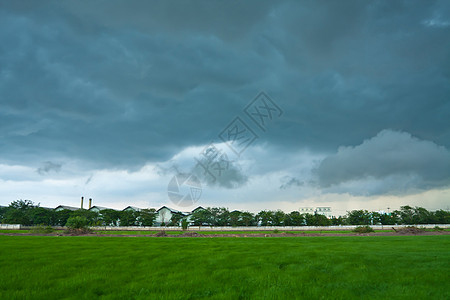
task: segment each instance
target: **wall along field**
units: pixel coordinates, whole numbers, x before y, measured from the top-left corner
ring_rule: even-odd
[[[110,237],[0,236],[0,299],[90,299],[94,298],[113,299],[312,299],[324,298],[346,299],[446,299],[450,293],[448,282],[450,271],[449,235],[437,236],[339,237],[226,238],[176,238]]]

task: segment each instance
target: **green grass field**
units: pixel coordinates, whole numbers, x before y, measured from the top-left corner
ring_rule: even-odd
[[[450,236],[437,236],[340,237],[225,238],[158,238],[136,237],[78,237],[0,236],[0,299],[208,299],[444,299],[448,299],[450,294],[449,280],[450,268]]]

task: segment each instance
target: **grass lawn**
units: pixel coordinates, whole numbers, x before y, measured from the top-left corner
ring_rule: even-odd
[[[333,237],[230,238],[175,238],[117,237],[82,237],[0,236],[0,299],[177,299],[396,299],[447,299],[450,294],[449,278],[450,270],[450,236]]]
[[[15,230],[11,229],[2,229],[1,231],[0,229],[0,233],[28,233],[31,231],[29,230],[22,230],[18,229],[18,230],[13,229]]]

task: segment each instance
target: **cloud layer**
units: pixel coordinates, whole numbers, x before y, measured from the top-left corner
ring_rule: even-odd
[[[410,132],[416,136],[450,148],[450,131],[447,124],[450,117],[449,88],[449,26],[444,26],[449,19],[444,1],[397,4],[382,1],[369,5],[356,1],[334,4],[291,2],[248,2],[237,7],[217,2],[206,4],[194,1],[190,5],[163,1],[150,4],[143,1],[127,3],[112,1],[105,10],[101,3],[64,2],[60,4],[45,2],[7,3],[0,7],[1,26],[0,31],[0,95],[1,161],[10,163],[28,161],[36,164],[57,159],[76,157],[96,167],[111,167],[138,168],[148,162],[164,161],[189,146],[205,144],[214,139],[260,90],[266,90],[286,113],[263,139],[284,147],[283,151],[296,151],[299,147],[326,152],[344,144],[354,144],[386,128]]]
[[[336,154],[326,157],[321,163],[317,170],[318,179],[321,187],[326,188],[340,187],[341,191],[343,186],[349,191],[366,194],[405,193],[418,189],[423,190],[450,186],[450,152],[445,148],[429,141],[420,140],[408,133],[389,130],[384,130],[374,137],[355,147],[340,147]],[[359,189],[351,188],[352,184],[360,187]],[[364,190],[360,189],[362,185]]]
[[[194,159],[207,144],[221,142],[219,135],[237,116],[259,137],[240,157],[230,157],[232,164],[219,180],[204,182],[214,191],[237,193],[225,195],[231,203],[255,203],[254,197],[263,204],[274,199],[299,201],[314,194],[335,192],[374,195],[420,191],[448,186],[448,150],[450,146],[450,57],[450,3],[446,1],[378,1],[369,3],[358,1],[322,2],[306,1],[247,1],[238,3],[193,1],[112,1],[107,3],[95,1],[1,1],[0,9],[0,164],[13,173],[1,172],[4,191],[0,191],[0,201],[5,204],[13,200],[7,184],[18,183],[24,191],[29,178],[44,180],[79,178],[82,183],[63,192],[78,199],[83,187],[97,184],[100,174],[116,174],[118,178],[163,200],[171,169],[190,173],[196,164]],[[262,89],[284,111],[264,132],[246,116],[244,109]],[[131,175],[146,170],[146,166],[155,166],[158,176],[146,185]],[[113,176],[109,177],[103,189],[116,190]],[[40,188],[35,197],[50,197]],[[211,191],[212,201],[225,197]],[[23,173],[17,170],[33,170],[33,174]],[[316,178],[310,173],[317,168]],[[123,186],[123,195],[130,190]]]

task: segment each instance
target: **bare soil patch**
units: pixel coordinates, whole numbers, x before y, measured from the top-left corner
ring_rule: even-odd
[[[422,229],[416,227],[410,226],[402,228],[398,229],[394,229],[393,227],[393,230],[399,234],[404,235],[413,235],[422,234],[426,233],[426,231]]]

